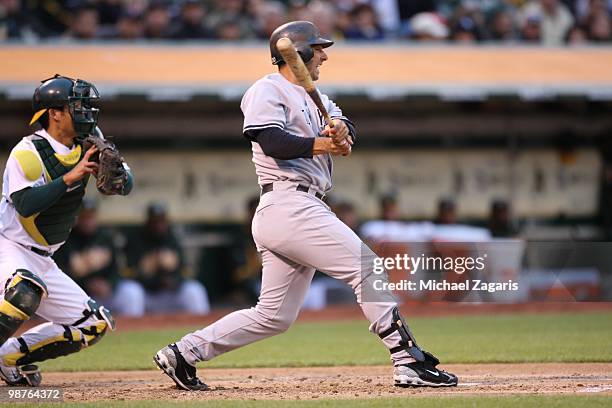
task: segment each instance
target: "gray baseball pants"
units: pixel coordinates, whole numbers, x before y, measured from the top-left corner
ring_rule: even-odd
[[[193,365],[199,361],[206,361],[226,352],[286,331],[296,319],[314,274],[318,270],[350,285],[364,314],[371,324],[369,330],[374,333],[382,333],[391,326],[392,311],[396,304],[390,293],[377,293],[373,300],[369,294],[366,302],[362,298],[363,287],[372,287],[372,281],[380,277],[373,274],[371,258],[375,256],[353,231],[338,219],[325,203],[310,193],[295,191],[295,185],[283,185],[287,190],[278,190],[275,182],[274,190],[262,195],[252,226],[252,233],[262,258],[263,271],[260,297],[255,307],[233,312],[204,328],[183,337],[176,345],[187,362]],[[415,361],[406,351],[402,350],[391,355],[392,362],[397,365]],[[399,345],[401,338],[397,331],[383,339],[385,346],[390,349]]]

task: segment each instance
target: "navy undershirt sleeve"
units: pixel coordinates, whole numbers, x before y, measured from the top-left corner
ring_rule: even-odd
[[[258,142],[265,154],[276,159],[285,160],[300,158],[313,158],[314,138],[299,137],[291,134],[277,127],[269,127],[264,129],[248,130],[244,132],[244,136],[251,141]]]
[[[347,126],[349,130],[349,134],[354,142],[356,141],[357,137],[355,126],[349,119],[343,119],[345,118],[341,119]]]

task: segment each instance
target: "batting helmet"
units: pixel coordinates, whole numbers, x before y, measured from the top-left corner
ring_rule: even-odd
[[[285,37],[290,39],[304,62],[306,63],[311,60],[314,55],[314,52],[311,47],[315,45],[320,45],[325,48],[335,44],[330,40],[321,37],[319,30],[313,23],[306,21],[293,21],[280,26],[274,30],[270,38],[270,48],[272,63],[274,65],[278,65],[284,62],[281,55],[277,49],[276,44],[279,39]]]
[[[53,77],[42,81],[42,84],[36,88],[33,97],[32,104],[34,112],[30,125],[37,121],[51,108],[62,108],[68,105],[76,132],[80,135],[85,135],[93,132],[97,124],[99,109],[92,106],[100,96],[94,85],[86,81],[78,79],[74,79],[57,74]]]

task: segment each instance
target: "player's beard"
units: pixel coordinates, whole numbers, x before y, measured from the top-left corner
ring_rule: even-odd
[[[320,71],[320,66],[314,65],[309,69],[309,72],[313,81],[315,81],[319,79]]]

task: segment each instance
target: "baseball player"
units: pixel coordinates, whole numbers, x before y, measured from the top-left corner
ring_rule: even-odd
[[[83,148],[84,137],[99,131],[96,125],[99,111],[92,106],[100,96],[94,85],[85,81],[57,75],[41,83],[34,93],[33,102],[35,113],[30,124],[38,122],[42,129],[21,140],[12,150],[7,161],[4,174],[0,207],[0,293],[2,297],[0,305],[0,378],[10,385],[39,386],[42,376],[34,363],[73,353],[98,342],[107,331],[114,329],[114,321],[108,310],[94,301],[70,278],[57,267],[51,256],[66,240],[74,224],[90,174],[96,175],[98,189],[108,194],[129,194],[133,184],[129,168],[121,161],[122,165],[103,175],[104,160],[102,151],[97,147]],[[48,321],[32,328],[18,337],[12,337],[19,327],[35,314]],[[110,190],[103,191],[102,181],[110,183]]]
[[[418,346],[389,293],[384,293],[364,299],[365,289],[372,288],[374,279],[372,260],[374,255],[352,230],[340,221],[322,199],[332,186],[332,155],[350,155],[356,135],[355,127],[335,103],[322,93],[321,98],[334,122],[333,130],[325,126],[321,114],[294,76],[276,48],[278,38],[287,37],[292,41],[307,67],[313,80],[318,80],[320,67],[328,58],[324,50],[334,42],[320,37],[318,27],[307,21],[294,21],[281,26],[274,31],[270,39],[272,63],[278,67],[278,72],[263,77],[248,89],[241,102],[244,119],[243,135],[252,143],[253,160],[261,189],[261,199],[252,223],[252,234],[262,258],[263,273],[260,296],[256,307],[231,313],[203,329],[186,335],[179,341],[161,349],[154,358],[157,365],[181,388],[187,390],[204,390],[208,387],[197,378],[195,364],[200,361],[207,361],[221,354],[283,332],[289,328],[296,318],[315,271],[319,270],[350,285],[354,290],[357,300],[370,323],[370,331],[378,335],[390,352],[394,367],[394,383],[398,386],[455,386],[458,380],[456,376],[436,368],[439,360]]]

